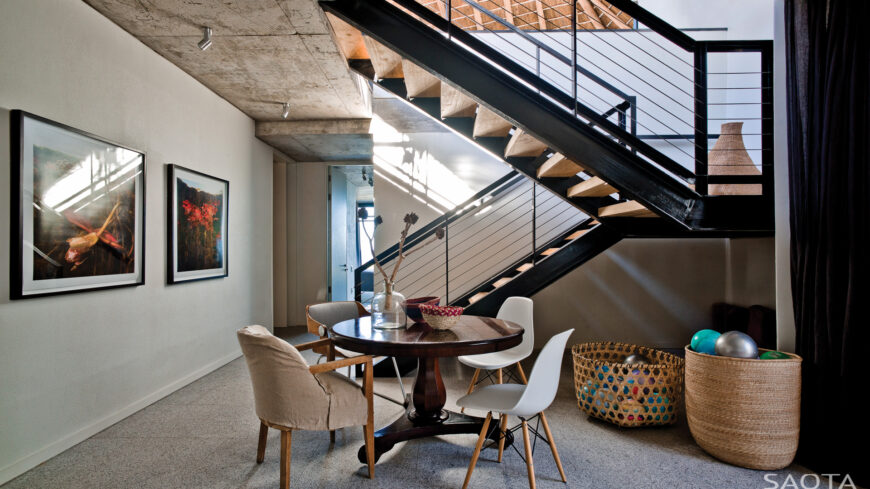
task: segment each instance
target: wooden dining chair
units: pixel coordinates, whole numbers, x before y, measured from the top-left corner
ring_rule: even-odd
[[[289,489],[292,431],[296,429],[309,430],[328,430],[333,434],[335,429],[351,426],[363,425],[369,478],[374,478],[373,378],[371,356],[358,356],[309,366],[299,351],[316,348],[325,349],[330,357],[334,347],[328,338],[294,346],[274,336],[263,326],[253,325],[237,330],[237,337],[246,360],[253,386],[256,413],[261,422],[256,463],[263,463],[269,427],[281,431],[280,464],[280,489]],[[357,364],[366,365],[363,388],[343,375],[336,374],[334,370]]]
[[[370,316],[364,305],[356,301],[335,301],[306,305],[306,312],[307,328],[310,333],[326,338],[328,334],[328,327],[346,320]],[[403,402],[399,403],[387,396],[379,396],[403,406],[407,398],[399,368],[395,358],[390,357],[402,395]],[[333,348],[337,355],[348,358],[360,355],[360,353],[338,347]],[[315,352],[325,355],[326,351],[322,349],[314,349]],[[373,360],[374,364],[386,357],[378,357]],[[353,377],[349,368],[348,377]]]

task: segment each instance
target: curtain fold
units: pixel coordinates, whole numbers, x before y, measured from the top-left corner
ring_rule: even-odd
[[[870,434],[866,398],[870,389],[870,250],[868,231],[870,224],[870,115],[870,28],[867,24],[870,2],[842,0],[785,0],[789,137],[789,173],[791,241],[791,271],[798,354],[804,357],[801,440],[797,461],[821,473],[849,474],[858,485],[870,485],[867,441]]]

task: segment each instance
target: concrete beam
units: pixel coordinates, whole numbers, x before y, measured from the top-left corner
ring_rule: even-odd
[[[334,134],[338,135],[357,134],[369,134],[371,119],[321,119],[319,120],[298,120],[257,122],[255,132],[257,137],[281,136],[290,135],[323,135]]]

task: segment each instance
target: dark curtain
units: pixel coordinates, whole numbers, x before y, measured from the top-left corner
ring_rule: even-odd
[[[789,182],[791,205],[791,268],[797,344],[797,351],[804,359],[802,422],[798,462],[822,473],[848,473],[858,485],[870,485],[870,418],[866,400],[870,388],[870,243],[868,236],[870,204],[870,127],[868,123],[870,80],[870,2],[863,0],[785,0],[789,134]]]

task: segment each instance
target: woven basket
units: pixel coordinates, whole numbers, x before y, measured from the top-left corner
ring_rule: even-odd
[[[572,347],[574,363],[574,378],[579,408],[591,416],[625,427],[633,427],[671,424],[675,422],[683,399],[683,360],[673,355],[649,348],[614,342],[577,344]],[[649,360],[649,364],[628,365],[619,362],[631,353],[641,354]]]
[[[686,413],[691,433],[698,445],[714,457],[732,464],[752,469],[773,470],[789,466],[797,450],[800,424],[801,357],[790,354],[788,359],[776,360],[742,359],[709,355],[695,352],[686,346]]]

